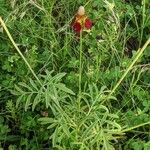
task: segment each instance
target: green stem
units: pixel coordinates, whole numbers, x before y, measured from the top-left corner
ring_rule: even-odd
[[[80,33],[80,41],[79,54],[79,97],[78,101],[79,111],[80,109],[80,105],[81,95],[82,89],[81,88],[82,74],[82,43],[83,45],[82,36],[82,30]]]
[[[104,103],[109,97],[110,99],[110,97],[115,91],[119,86],[128,73],[132,68],[133,66],[143,53],[146,48],[150,43],[150,37],[146,42],[142,48],[137,51],[137,55],[136,56],[132,62],[124,73],[120,79],[111,91],[110,93],[102,103]]]
[[[141,31],[140,39],[139,48],[141,46],[143,34],[145,21],[145,0],[142,0],[142,18]]]
[[[143,123],[129,128],[122,130],[121,133],[127,132],[135,129],[141,127],[145,125],[150,124],[150,120],[149,122]]]
[[[34,71],[31,67],[27,60],[26,59],[23,55],[22,53],[16,44],[11,35],[9,31],[1,17],[0,18],[0,22],[6,33],[13,45],[23,60],[24,60],[25,64],[26,64],[33,75],[42,87],[42,84],[38,77],[37,76]]]

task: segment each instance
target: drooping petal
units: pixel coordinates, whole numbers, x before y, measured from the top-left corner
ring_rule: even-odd
[[[91,29],[92,25],[92,22],[85,13],[85,10],[83,6],[80,6],[76,14],[75,15],[71,24],[71,28],[75,31],[74,32],[78,33],[76,34],[80,33],[80,31],[84,29],[88,30]]]
[[[91,29],[92,25],[92,21],[88,18],[85,19],[84,27],[87,29]]]
[[[80,23],[79,22],[75,22],[72,24],[72,28],[76,33],[80,33],[81,29],[82,28]]]

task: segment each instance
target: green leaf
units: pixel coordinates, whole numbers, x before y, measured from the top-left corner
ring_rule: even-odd
[[[50,124],[56,121],[52,118],[46,117],[42,117],[44,118],[40,118],[37,120],[41,122],[41,124]]]
[[[38,93],[35,97],[33,101],[32,107],[32,111],[34,111],[35,108],[38,103],[42,100],[41,93]]]
[[[28,108],[31,103],[32,94],[30,94],[27,98],[25,105],[25,110],[26,112]]]
[[[82,138],[82,140],[88,138],[88,137],[92,132],[92,131],[97,123],[98,121],[99,120],[95,120],[95,122],[91,123],[92,124],[88,127],[86,129],[83,133],[82,136],[81,140]]]
[[[10,90],[11,94],[16,95],[16,96],[21,94],[20,93],[20,92],[14,90]]]
[[[65,84],[59,83],[56,85],[57,88],[63,91],[72,95],[75,95],[75,93],[64,85]]]
[[[58,139],[57,141],[58,138],[58,126],[57,126],[53,134],[52,135],[52,144],[54,148],[57,144]]]
[[[38,91],[38,87],[37,86],[31,78],[29,79],[31,86],[32,84],[32,87]]]
[[[55,82],[57,82],[61,80],[66,74],[67,73],[60,73],[56,74],[53,78],[55,79]]]
[[[46,108],[48,108],[50,104],[51,96],[50,98],[51,92],[50,94],[49,86],[47,86],[47,88],[45,90],[45,95],[44,93],[45,96]]]
[[[53,123],[47,127],[47,129],[51,129],[58,125],[58,123],[56,122],[54,123]]]
[[[19,95],[26,93],[19,87],[20,86],[15,85],[15,89],[20,93]]]
[[[32,88],[25,83],[23,82],[19,82],[18,84],[23,87],[27,88],[29,91],[33,91]]]
[[[24,95],[23,94],[21,95],[17,98],[16,105],[17,109],[19,105],[19,104],[24,101]]]
[[[62,128],[65,134],[69,137],[70,137],[69,126],[68,128],[67,123],[64,123],[62,126]]]

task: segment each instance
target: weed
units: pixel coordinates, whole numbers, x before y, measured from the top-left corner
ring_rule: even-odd
[[[149,55],[150,31],[150,8],[148,0],[136,1],[132,1],[128,0],[124,1],[100,0],[90,1],[68,1],[60,0],[59,2],[54,0],[48,1],[44,0],[40,1],[30,0],[21,1],[13,0],[7,1],[1,0],[0,5],[0,97],[0,149],[8,149],[12,150],[21,149],[39,149],[78,150],[104,150],[123,149],[148,150],[150,146],[149,141],[149,129],[150,120],[149,116],[150,108],[149,97],[150,83]],[[70,26],[73,16],[80,5],[84,6],[87,13],[93,24],[90,31],[81,31],[77,38]]]

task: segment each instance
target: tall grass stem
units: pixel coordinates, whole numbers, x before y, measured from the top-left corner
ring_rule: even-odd
[[[4,22],[2,18],[0,16],[0,22],[6,33],[13,45],[23,60],[28,67],[31,72],[35,78],[39,83],[42,87],[42,84],[38,77],[37,76],[34,71],[31,67],[30,65],[22,53],[13,39],[9,31]]]
[[[109,97],[110,99],[110,97],[115,91],[119,86],[129,72],[132,68],[133,66],[141,56],[146,48],[150,43],[150,36],[149,38],[145,43],[143,47],[138,49],[137,54],[134,59],[133,59],[131,63],[124,73],[120,79],[114,87],[106,98],[102,103],[104,103]]]

